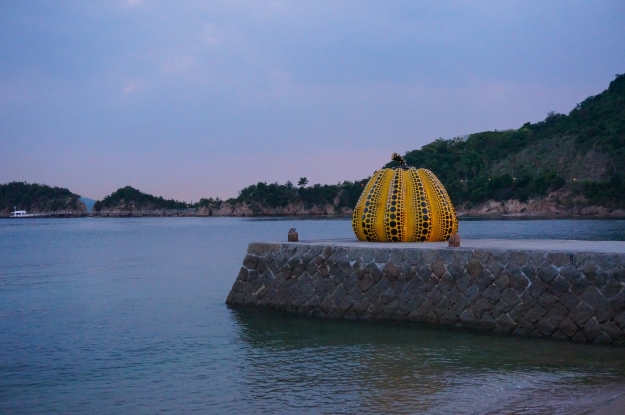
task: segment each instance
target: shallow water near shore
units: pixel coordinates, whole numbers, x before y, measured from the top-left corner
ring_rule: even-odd
[[[518,338],[399,322],[358,322],[319,320],[264,310],[228,307],[223,303],[236,277],[249,242],[285,240],[288,228],[296,227],[301,239],[353,238],[350,220],[248,219],[226,218],[134,218],[126,219],[26,219],[0,220],[0,414],[78,413],[101,414],[134,413],[430,413],[434,414],[515,413],[584,413],[625,392],[625,348],[582,345],[538,339]],[[625,221],[619,220],[460,221],[460,234],[465,238],[625,240]]]

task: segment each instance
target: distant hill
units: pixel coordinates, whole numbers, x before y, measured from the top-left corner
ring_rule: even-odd
[[[112,211],[114,210],[123,211],[159,210],[166,209],[187,209],[188,203],[170,199],[165,199],[161,196],[157,197],[142,192],[130,186],[126,186],[117,190],[104,198],[95,202],[92,209],[92,213],[105,210]]]
[[[465,140],[458,138],[437,140],[405,155],[408,164],[431,169],[444,184],[456,206],[468,209],[489,201],[503,201],[513,199],[526,202],[531,198],[544,198],[552,194],[552,207],[567,209],[582,208],[594,205],[612,209],[625,209],[625,184],[623,180],[625,173],[625,74],[616,76],[605,91],[598,95],[589,97],[579,104],[567,115],[550,112],[543,121],[534,124],[528,123],[515,130],[487,132],[472,134]]]
[[[82,197],[79,199],[84,203],[86,207],[88,212],[90,212],[94,204],[95,204],[96,200],[88,198]]]
[[[0,216],[9,216],[15,207],[19,210],[25,210],[29,213],[45,213],[59,211],[72,210],[77,213],[80,212],[88,213],[85,204],[80,200],[80,196],[71,192],[67,189],[40,184],[29,184],[25,182],[13,182],[5,184],[0,184]]]

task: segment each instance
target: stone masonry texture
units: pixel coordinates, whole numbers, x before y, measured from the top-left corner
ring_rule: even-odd
[[[409,320],[489,331],[603,344],[625,345],[625,254],[575,253],[462,249],[365,248],[297,243],[251,243],[238,276],[226,300],[227,304],[258,306],[324,318]]]

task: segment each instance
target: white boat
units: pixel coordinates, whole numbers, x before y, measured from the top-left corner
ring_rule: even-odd
[[[17,210],[15,206],[14,208],[14,211],[10,213],[10,218],[21,218],[34,217],[37,216],[33,214],[29,214],[24,210]]]

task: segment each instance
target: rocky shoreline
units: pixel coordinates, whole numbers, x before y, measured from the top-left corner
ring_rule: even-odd
[[[573,194],[570,192],[563,191],[559,192],[554,192],[543,198],[528,199],[527,201],[521,201],[517,199],[511,199],[503,201],[498,201],[490,200],[484,203],[472,206],[463,205],[456,208],[457,216],[480,217],[489,217],[493,216],[512,217],[584,217],[611,218],[625,218],[625,209],[613,209],[603,206],[590,205],[586,199],[582,196]]]
[[[490,200],[484,203],[471,205],[467,204],[456,206],[457,217],[493,218],[506,217],[562,218],[569,217],[592,218],[625,218],[625,209],[613,209],[603,206],[590,205],[586,199],[569,191],[554,192],[543,198],[536,198],[523,201],[516,199],[512,199],[501,201]],[[158,209],[148,205],[138,207],[133,203],[102,211],[92,211],[88,216],[95,217],[166,217],[170,216],[195,217],[313,217],[352,217],[353,209],[346,207],[338,207],[332,204],[307,206],[300,202],[292,202],[282,207],[270,207],[258,204],[234,203],[222,202],[198,208],[172,210]]]
[[[244,204],[238,204],[232,205],[224,203],[217,208],[202,207],[198,209],[175,210],[125,209],[116,209],[90,213],[89,217],[338,217],[351,217],[354,209],[346,208],[338,209],[332,205],[318,206],[307,208],[288,205],[283,208],[269,208],[265,207],[260,209]],[[479,205],[471,207],[460,206],[457,210],[457,216],[461,218],[555,218],[625,218],[625,209],[611,209],[600,206],[576,206],[569,208],[553,205],[540,200],[531,200],[524,202],[515,199],[504,201],[492,201]]]

